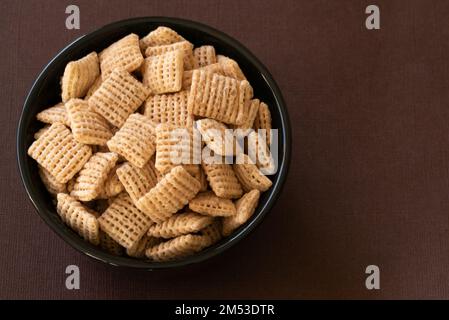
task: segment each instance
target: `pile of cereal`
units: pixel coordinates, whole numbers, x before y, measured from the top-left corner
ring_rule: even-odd
[[[258,204],[260,193],[269,189],[272,184],[262,170],[271,164],[269,154],[271,118],[268,106],[252,96],[254,91],[235,60],[216,54],[213,46],[205,45],[196,48],[173,30],[166,27],[159,27],[142,38],[132,33],[114,43],[99,53],[93,52],[82,58],[67,64],[61,82],[61,102],[37,114],[37,119],[47,125],[35,133],[35,139],[27,153],[38,162],[40,176],[47,189],[56,199],[57,211],[62,220],[87,241],[113,254],[163,261],[179,259],[205,249],[231,233],[246,222],[253,214]],[[257,149],[261,149],[264,156],[248,157],[248,142],[241,143],[236,135],[227,135],[228,129],[238,130],[240,137],[247,139],[252,136]],[[223,161],[238,158],[242,161]]]

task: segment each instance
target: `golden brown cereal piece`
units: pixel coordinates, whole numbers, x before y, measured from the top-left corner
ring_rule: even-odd
[[[50,174],[46,169],[39,165],[39,170],[38,172],[41,179],[44,185],[50,194],[55,195],[66,192],[66,185],[67,184],[58,182],[55,177]]]
[[[258,204],[259,199],[260,195],[260,191],[256,190],[252,190],[244,195],[236,203],[236,215],[229,217],[223,218],[223,226],[222,235],[226,236],[230,235],[233,231],[248,221],[253,214]]]
[[[238,158],[236,165],[235,163],[233,166],[236,175],[244,189],[247,192],[251,190],[256,189],[262,192],[266,191],[270,188],[272,184],[271,180],[266,177],[251,160],[247,155],[243,154]]]
[[[140,40],[140,47],[143,53],[149,46],[155,46],[166,45],[178,42],[184,41],[185,39],[173,30],[167,27],[161,26],[156,29],[152,31],[147,35]]]
[[[230,58],[221,55],[217,55],[217,62],[220,64],[225,75],[233,78],[239,80],[246,80],[246,78],[236,61]]]
[[[232,199],[241,197],[242,193],[243,193],[242,188],[233,170],[231,165],[227,164],[208,164],[203,162],[202,166],[206,174],[207,178],[212,189],[217,196],[221,198]]]
[[[147,248],[157,245],[162,242],[162,239],[149,236],[145,234],[134,246],[126,250],[127,255],[131,257],[138,258],[142,258],[145,256],[145,252]]]
[[[38,120],[45,123],[52,124],[58,122],[63,124],[69,127],[70,123],[66,109],[63,103],[61,102],[52,107],[46,109],[40,112],[36,115],[37,120]]]
[[[94,111],[101,115],[113,125],[120,128],[124,123],[130,114],[132,114],[141,105],[148,95],[148,89],[131,75],[127,72],[116,68],[105,81],[100,86],[88,100],[89,104]]]
[[[266,131],[266,141],[269,146],[271,142],[271,136],[270,132],[272,128],[271,119],[271,115],[268,105],[261,101],[258,112],[254,121],[254,127],[256,130],[261,129],[265,129]]]
[[[143,115],[135,113],[129,116],[122,128],[107,142],[109,149],[123,156],[128,161],[141,169],[151,158],[155,151],[154,129],[154,125],[152,121]]]
[[[98,245],[100,241],[99,226],[96,216],[79,202],[69,195],[60,192],[57,196],[57,211],[62,220],[86,240],[95,245]]]
[[[168,124],[159,124],[156,129],[156,153],[155,166],[159,172],[163,175],[170,171],[174,167],[178,165],[185,165],[185,167],[191,174],[191,170],[198,171],[198,178],[199,176],[199,172],[195,163],[195,159],[198,164],[200,161],[200,143],[198,143],[199,148],[195,148],[194,143],[194,136],[197,131],[191,128],[179,127]]]
[[[207,246],[213,245],[214,244],[219,241],[222,237],[222,224],[220,220],[216,220],[211,224],[206,227],[199,232],[204,238],[206,240]]]
[[[171,238],[190,233],[194,233],[199,231],[209,225],[214,221],[212,217],[203,216],[199,214],[191,212],[172,215],[170,218],[159,224],[153,224],[149,229],[147,235],[150,236],[160,238]]]
[[[251,159],[255,159],[257,166],[263,174],[268,175],[274,174],[276,171],[276,165],[275,160],[266,141],[266,134],[260,130],[259,132],[251,131],[248,136],[248,154]]]
[[[77,176],[76,180],[70,195],[82,201],[89,201],[94,199],[99,195],[110,172],[113,169],[118,158],[117,154],[111,152],[109,153],[95,153],[85,164]]]
[[[135,207],[130,197],[126,193],[122,193],[118,196],[117,196],[105,212],[98,219],[100,226],[100,228],[121,245],[126,248],[132,248],[142,237],[147,231],[152,222],[145,214]]]
[[[214,47],[209,45],[206,45],[195,48],[193,51],[194,61],[194,69],[200,68],[209,65],[213,64],[217,62]]]
[[[188,103],[188,108],[191,113],[198,116],[210,118],[229,124],[241,124],[243,111],[239,106],[239,92],[240,82],[232,78],[224,76],[215,73],[213,74],[199,69],[193,71],[191,88]]]
[[[188,127],[192,125],[193,119],[189,113],[187,107],[187,103],[189,92],[186,90],[172,94],[152,95],[149,96],[144,105],[144,115],[148,117],[156,123],[166,123],[178,126]]]
[[[217,197],[213,192],[205,192],[199,194],[193,199],[189,203],[189,208],[195,212],[205,215],[209,216],[216,217],[220,216],[225,217],[231,216],[236,214],[236,210],[234,204],[231,200]]]
[[[72,192],[76,181],[77,175],[74,176],[74,177],[69,180],[66,184],[67,192],[69,195]]]
[[[100,242],[99,244],[101,248],[114,255],[120,256],[123,255],[124,249],[124,248],[113,239],[106,233],[100,230]]]
[[[112,133],[106,120],[100,115],[95,112],[90,110],[87,101],[79,99],[71,99],[66,103],[66,107],[70,121],[73,135],[78,142],[86,144],[99,145],[105,145],[108,140],[112,137]]]
[[[196,69],[198,70],[202,70],[206,72],[215,73],[219,74],[224,75],[220,64],[219,63],[215,63]],[[182,89],[185,90],[190,90],[191,85],[192,81],[193,70],[185,70],[183,76],[183,80]]]
[[[94,82],[90,87],[87,92],[84,98],[87,101],[93,94],[101,85],[102,83],[102,79],[101,75],[99,76],[98,76]]]
[[[175,51],[171,51],[160,55],[150,56],[146,58],[143,68],[143,84],[149,87],[152,94],[160,94],[176,92],[181,90],[182,84],[182,78],[184,69],[183,64],[183,53],[180,49]]]
[[[117,68],[131,72],[137,70],[142,64],[144,59],[140,50],[139,43],[139,37],[135,34],[130,34],[114,43],[102,51],[99,55],[102,79],[105,80],[109,77],[113,70]]]
[[[193,235],[189,234],[187,235],[183,235],[178,237],[149,248],[146,251],[146,256],[150,259],[156,261],[165,261],[176,260],[193,254],[202,250],[206,245],[207,247],[207,242],[203,236],[199,235]]]
[[[199,166],[200,174],[199,172],[199,176],[200,186],[201,184],[200,192],[203,192],[207,191],[208,187],[208,183],[206,175],[204,171],[201,166]]]
[[[38,130],[34,135],[34,139],[36,140],[40,138],[43,134],[45,132],[50,128],[50,125],[45,125],[45,126]]]
[[[242,152],[242,149],[236,138],[231,130],[227,126],[222,123],[212,119],[204,118],[206,119],[197,120],[196,122],[198,130],[201,133],[203,140],[209,148],[219,155],[226,156],[235,156]]]
[[[117,175],[125,189],[130,196],[134,203],[137,204],[138,200],[158,183],[156,172],[152,169],[155,167],[150,165],[149,166],[150,162],[142,168],[137,167],[128,162],[126,162],[120,166],[117,170]]]
[[[28,155],[34,159],[52,175],[59,183],[65,183],[73,177],[83,166],[87,162],[91,155],[91,151],[90,147],[79,143],[74,139],[72,134],[69,129],[60,123],[54,123],[38,140],[34,141],[28,150]]]
[[[78,60],[69,62],[66,66],[64,72],[61,82],[62,94],[61,92],[62,101],[66,102],[71,99],[84,97],[89,89],[100,74],[99,62],[98,57],[96,52],[93,52]]]
[[[238,123],[242,124],[245,122],[248,111],[249,111],[251,100],[253,96],[253,89],[249,82],[245,80],[240,81],[239,90],[239,113],[237,121]]]
[[[171,170],[168,174],[161,179],[158,184],[142,197],[138,200],[138,207],[150,217],[154,222],[159,223],[165,220],[184,207],[198,192],[200,188],[200,184],[198,180],[193,177],[181,166],[177,166]]]
[[[193,69],[194,62],[193,53],[193,46],[190,42],[186,41],[177,42],[172,44],[156,46],[148,47],[145,52],[146,57],[161,55],[166,53],[180,50],[183,54],[183,66],[184,70],[188,70]]]
[[[260,102],[259,99],[252,99],[250,102],[249,107],[245,109],[244,116],[244,120],[242,124],[234,127],[237,131],[237,129],[241,129],[244,136],[248,135],[249,132],[251,128],[253,128],[254,121],[258,113],[259,109]]]
[[[100,190],[100,192],[97,198],[98,199],[106,199],[117,196],[119,194],[124,190],[124,186],[123,185],[120,181],[116,172],[116,171],[119,166],[115,166],[110,172],[103,186]]]

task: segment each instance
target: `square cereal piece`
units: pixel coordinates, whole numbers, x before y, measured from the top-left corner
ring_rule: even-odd
[[[87,101],[79,99],[71,99],[66,103],[66,107],[70,121],[73,135],[76,140],[81,143],[95,145],[105,145],[108,140],[113,136],[107,120],[97,113],[89,109],[89,106]]]
[[[236,61],[228,57],[221,55],[217,55],[217,62],[220,64],[225,75],[241,81],[242,80],[246,80],[246,78]]]
[[[127,193],[122,193],[113,200],[111,204],[106,210],[98,219],[101,230],[108,234],[113,239],[125,248],[132,248],[145,234],[152,223],[152,222],[146,215],[136,208],[131,199]]]
[[[145,255],[150,259],[156,261],[170,261],[180,259],[193,254],[200,251],[206,247],[209,243],[204,236],[198,235],[186,234],[188,235],[182,235],[154,246],[147,249]]]
[[[99,194],[110,172],[114,167],[118,159],[118,155],[112,152],[106,153],[97,152],[85,164],[77,176],[72,190],[70,195],[81,201],[90,201],[96,198]]]
[[[55,177],[50,174],[46,169],[39,165],[38,172],[41,179],[48,192],[53,195],[58,195],[56,194],[66,192],[66,185],[65,183],[61,183],[56,180]]]
[[[155,126],[153,122],[143,115],[135,113],[135,114],[130,115],[124,124],[107,143],[107,145],[111,151],[116,152],[137,167],[142,168],[151,158],[155,151]]]
[[[213,64],[217,62],[216,57],[215,50],[213,46],[208,45],[204,45],[196,48],[193,50],[194,62],[194,67],[195,69],[207,66]]]
[[[219,63],[215,63],[213,64],[207,65],[203,67],[196,69],[195,70],[201,70],[212,73],[216,73],[222,75],[224,75],[221,65]],[[186,70],[185,69],[183,76],[183,80],[182,89],[185,90],[190,90],[191,85],[192,81],[192,77],[194,70]]]
[[[47,108],[40,112],[36,115],[37,120],[38,120],[44,123],[51,124],[58,122],[70,127],[70,120],[69,122],[67,111],[64,103],[61,102],[51,107]]]
[[[188,127],[192,125],[193,119],[192,115],[188,113],[187,103],[189,92],[185,90],[173,94],[151,95],[149,96],[144,105],[144,115],[146,116],[156,123],[163,123],[172,124],[178,126]]]
[[[143,67],[143,81],[144,85],[148,86],[152,94],[160,94],[180,91],[182,86],[183,66],[183,51],[177,50],[164,53],[164,54],[147,57]]]
[[[158,178],[155,168],[150,161],[143,168],[139,168],[135,166],[128,162],[126,162],[120,166],[117,170],[117,174],[119,179],[123,185],[125,189],[132,199],[133,203],[137,204],[138,200],[157,184]]]
[[[106,80],[115,68],[119,68],[131,72],[137,70],[142,64],[144,59],[140,50],[139,41],[139,37],[135,34],[130,34],[114,43],[100,53],[99,57],[102,79]]]
[[[60,123],[54,123],[49,129],[42,134],[40,138],[33,142],[28,151],[28,155],[34,159],[52,175],[59,183],[65,183],[71,179],[83,166],[88,160],[92,153],[90,147],[76,141],[69,129]]]
[[[175,31],[165,26],[161,26],[156,29],[152,31],[140,40],[140,47],[143,53],[149,47],[172,44],[173,43],[184,41],[185,39],[181,36]]]
[[[65,102],[73,98],[80,98],[84,97],[89,89],[100,74],[99,62],[98,57],[96,52],[93,52],[88,55],[78,60],[69,62],[65,67],[64,74],[61,80],[61,86],[62,94],[61,92],[62,101]]]
[[[122,69],[116,69],[111,74],[101,85],[88,100],[88,102],[93,111],[94,111],[101,115],[113,125],[120,128],[126,120],[130,114],[137,110],[137,108],[141,105],[148,95],[148,89],[130,74]]]
[[[179,50],[184,53],[183,58],[184,63],[183,64],[185,70],[193,69],[194,65],[193,46],[190,42],[186,41],[177,42],[172,44],[148,47],[145,52],[146,57],[164,54],[165,53]]]

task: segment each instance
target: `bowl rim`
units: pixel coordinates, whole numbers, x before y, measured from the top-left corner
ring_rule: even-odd
[[[30,89],[24,102],[17,129],[17,137],[16,141],[17,161],[21,179],[29,199],[39,215],[54,232],[72,247],[96,260],[115,266],[152,270],[179,267],[201,262],[213,257],[230,248],[246,236],[258,226],[265,216],[271,209],[279,196],[285,183],[290,163],[291,153],[291,128],[287,109],[281,91],[268,70],[253,53],[237,40],[221,31],[199,22],[179,18],[159,16],[150,16],[146,17],[138,17],[116,21],[105,25],[75,39],[58,52],[45,66],[39,74]],[[154,262],[127,257],[115,256],[93,246],[86,246],[84,240],[76,234],[77,240],[71,235],[63,231],[45,211],[34,198],[30,190],[31,179],[24,171],[24,162],[28,156],[26,151],[21,148],[27,129],[24,125],[24,117],[30,108],[37,90],[53,63],[79,43],[83,41],[87,41],[101,33],[106,33],[122,26],[142,23],[146,22],[186,26],[208,34],[236,50],[255,66],[268,84],[273,93],[279,113],[282,134],[284,138],[282,150],[277,150],[283,154],[282,163],[278,163],[279,177],[273,184],[273,189],[266,202],[252,218],[220,244],[178,261]]]

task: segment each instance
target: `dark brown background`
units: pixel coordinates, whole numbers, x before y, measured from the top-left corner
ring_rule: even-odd
[[[1,186],[0,205],[0,298],[368,298],[449,298],[449,3],[445,1],[327,1],[191,1],[28,1],[0,1],[1,62],[0,67],[1,101],[0,134],[2,153],[0,160]],[[131,17],[152,15],[173,16],[196,20],[220,29],[244,43],[269,68],[284,94],[293,127],[294,144],[291,170],[283,193],[272,211],[258,229],[237,246],[208,262],[178,270],[143,272],[115,268],[96,262],[72,249],[51,231],[36,214],[24,191],[17,170],[15,151],[16,126],[25,96],[43,66],[62,48],[77,37],[110,22]],[[381,7],[381,31],[369,31],[364,28],[365,7],[373,2]],[[369,291],[364,288],[365,266],[375,264],[381,268],[381,291]],[[65,30],[65,7],[73,2],[81,7],[81,31]],[[81,291],[65,290],[65,266],[77,264],[81,271]]]

